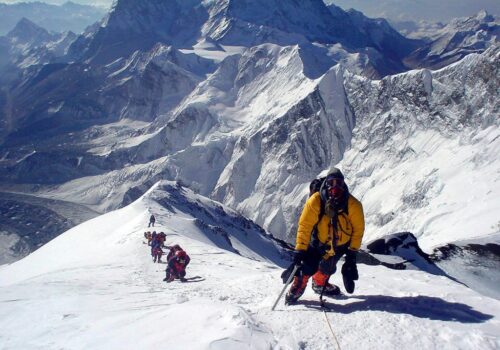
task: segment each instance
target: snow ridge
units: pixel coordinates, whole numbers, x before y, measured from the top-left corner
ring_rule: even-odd
[[[214,213],[221,224],[230,222],[221,213],[237,218],[234,212],[175,184],[163,182],[156,184],[136,202],[72,228],[27,257],[11,265],[0,267],[0,337],[5,347],[26,349],[70,347],[76,349],[143,348],[196,349],[298,349],[306,347],[313,349],[330,349],[333,341],[325,323],[324,315],[333,325],[342,349],[374,348],[385,349],[391,346],[408,349],[435,348],[494,349],[500,345],[499,323],[500,303],[454,282],[416,270],[391,270],[378,266],[359,265],[360,275],[355,294],[327,300],[323,316],[317,296],[309,287],[298,305],[286,306],[281,302],[273,313],[270,308],[283,285],[279,276],[282,270],[265,258],[270,253],[279,254],[280,250],[270,241],[262,239],[250,249],[239,246],[241,255],[224,248],[210,238],[213,232],[200,227],[195,219],[207,220]],[[157,216],[155,230],[167,233],[167,244],[180,244],[192,258],[187,270],[188,277],[201,276],[203,281],[189,283],[173,282],[168,284],[162,281],[165,264],[152,263],[143,234],[151,212]],[[223,228],[236,235],[230,235],[231,242],[243,242],[244,237],[237,234],[260,235],[248,220],[243,219]],[[30,337],[26,337],[22,325],[31,320]],[[162,332],[151,330],[151,323],[162,328]],[[352,331],[358,324],[363,324],[363,330]],[[335,274],[331,282],[342,283]]]

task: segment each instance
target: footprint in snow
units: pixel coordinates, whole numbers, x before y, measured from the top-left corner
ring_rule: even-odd
[[[177,297],[176,302],[179,304],[184,303],[190,300],[189,299],[186,295],[180,295],[178,296]]]

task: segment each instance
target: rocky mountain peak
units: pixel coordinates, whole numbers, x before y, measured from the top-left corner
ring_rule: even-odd
[[[7,35],[8,38],[17,42],[18,43],[25,43],[37,41],[50,41],[51,37],[50,33],[45,29],[39,26],[25,17],[23,17],[16,25]]]
[[[489,22],[494,21],[494,17],[485,10],[482,10],[477,13],[476,17],[478,20],[485,21]]]
[[[84,33],[75,43],[70,50],[71,56],[76,59],[81,59],[98,63],[108,63],[118,58],[126,57],[136,50],[148,51],[158,42],[179,47],[190,47],[196,43],[202,24],[209,16],[199,0],[184,1],[174,0],[151,0],[147,1],[133,0],[118,0],[114,4],[107,17],[102,21],[100,26],[94,27],[88,32]]]
[[[358,46],[363,44],[359,31],[343,16],[334,16],[322,0],[307,0],[303,1],[295,0],[288,1],[270,0],[238,0],[219,0],[217,5],[218,13],[223,13],[223,18],[219,18],[221,25],[229,22],[234,27],[222,32],[224,34],[218,36],[219,40],[229,35],[239,23],[266,30],[278,37],[277,31],[302,36],[311,41],[326,43],[335,43],[340,42],[348,46]]]

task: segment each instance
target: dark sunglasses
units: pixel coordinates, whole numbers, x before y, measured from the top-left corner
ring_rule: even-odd
[[[328,188],[337,187],[343,187],[344,183],[344,180],[340,178],[332,178],[330,179],[326,179],[326,184]]]

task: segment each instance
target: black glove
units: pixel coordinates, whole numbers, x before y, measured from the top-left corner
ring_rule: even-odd
[[[345,261],[343,265],[341,270],[343,277],[344,287],[349,294],[354,292],[355,285],[354,281],[359,279],[359,276],[356,264],[356,258],[357,252],[352,250],[348,250],[345,257]]]
[[[354,250],[348,249],[345,255],[345,262],[351,264],[356,265],[357,254],[358,252]]]
[[[304,260],[305,260],[307,251],[302,250],[295,250],[294,253],[293,261],[295,265],[301,265]]]

